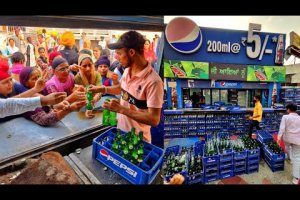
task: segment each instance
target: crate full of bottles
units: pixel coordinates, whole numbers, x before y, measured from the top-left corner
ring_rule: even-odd
[[[274,141],[270,141],[272,142],[265,143],[263,147],[263,157],[265,161],[273,172],[279,171],[283,171],[284,170],[285,154],[281,147]]]
[[[215,139],[210,139],[205,143],[203,160],[204,176],[204,183],[205,183],[217,180],[219,179],[219,156],[217,144]]]
[[[243,142],[245,149],[247,149],[247,163],[246,170],[247,174],[249,174],[254,173],[259,171],[260,152],[260,147],[258,141],[248,137],[249,136],[244,136],[240,138]]]
[[[105,165],[133,184],[150,184],[155,178],[160,171],[163,163],[163,149],[162,149],[144,141],[143,140],[143,133],[136,134],[134,128],[129,132],[127,133],[115,128],[111,128],[99,136],[93,139],[93,147],[92,154],[93,158],[97,160]]]
[[[203,156],[204,144],[206,142],[202,141],[198,141],[192,146],[190,148],[188,160],[188,166],[187,183],[190,184],[203,183],[204,179],[204,174],[202,156]]]
[[[244,144],[240,138],[236,139],[238,140],[231,140],[233,151],[233,156],[234,170],[234,174],[237,175],[241,175],[246,173],[247,161],[247,151],[245,148]]]
[[[223,137],[218,137],[216,140],[217,145],[219,154],[219,175],[220,179],[228,178],[234,176],[233,156],[233,151],[230,138],[228,136],[224,135],[221,136]]]
[[[177,146],[168,147],[165,152],[164,157],[164,162],[163,166],[164,178],[165,181],[169,182],[172,177],[176,174],[180,174],[185,177],[183,185],[187,183],[187,173],[188,167],[187,169],[188,161],[188,155],[189,149],[186,147],[180,147],[179,145],[175,145]]]

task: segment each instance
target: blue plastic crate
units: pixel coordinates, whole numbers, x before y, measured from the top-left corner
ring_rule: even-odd
[[[190,184],[204,183],[204,173],[197,173],[199,174],[190,175],[192,176],[187,175],[187,184],[192,185]]]
[[[245,171],[247,168],[245,163],[244,165],[234,166],[233,169],[234,167],[234,172],[243,171]]]
[[[284,162],[276,163],[278,164],[270,163],[272,162],[268,159],[266,158],[264,159],[267,164],[271,170],[273,172],[284,171]]]
[[[243,151],[237,152],[233,152],[234,155],[233,156],[234,160],[242,160],[247,158],[247,151],[245,150]]]
[[[213,164],[215,165],[203,165],[204,170],[205,174],[208,174],[212,171],[218,171],[219,169],[219,165],[217,164]]]
[[[222,154],[219,155],[220,159],[219,158],[220,162],[224,162],[231,161],[232,163],[233,159],[233,153],[231,152],[232,153]]]
[[[257,130],[256,132],[257,136],[257,140],[261,143],[263,144],[264,143],[268,142],[273,141],[273,139],[272,135],[268,132],[264,130]]]
[[[264,155],[265,153],[267,157],[268,156],[272,161],[284,161],[285,159],[285,153],[283,152],[279,154],[275,154],[269,149],[267,145],[264,145],[263,148]]]
[[[178,145],[174,145],[176,146],[173,146],[166,148],[164,155],[167,156],[168,156],[172,153],[175,153],[173,154],[178,155],[180,150],[180,146]]]
[[[234,171],[232,170],[228,171],[222,173],[222,171],[219,176],[220,179],[225,179],[231,177],[235,176],[234,175]]]
[[[218,166],[219,162],[219,155],[215,155],[213,156],[209,156],[207,157],[203,156],[203,162],[204,166],[208,165],[212,165],[217,164]]]
[[[208,176],[204,176],[204,183],[208,183],[214,181],[219,180],[219,175],[218,174],[216,175]]]
[[[234,165],[235,166],[239,166],[248,164],[247,163],[246,157],[245,159],[236,160],[235,159],[233,163]]]
[[[272,160],[267,154],[264,154],[264,158],[263,156],[264,159],[269,165],[270,166],[275,168],[284,167],[285,161],[286,160],[276,161]]]
[[[252,150],[247,149],[247,157],[249,158],[256,157],[260,157],[260,148],[256,148],[258,149],[250,149]]]
[[[219,168],[221,169],[229,167],[232,167],[233,165],[233,160],[231,160],[223,161],[223,162],[220,160]]]
[[[246,174],[246,170],[240,170],[242,171],[238,171],[234,172],[234,175],[237,176],[241,175]]]
[[[260,160],[260,157],[250,157],[252,158],[248,158],[247,161],[247,165],[255,164],[259,164]]]
[[[111,128],[99,136],[93,139],[93,149],[92,154],[93,158],[97,160],[105,165],[133,184],[150,184],[155,178],[160,171],[163,163],[163,149],[157,147],[144,141],[144,158],[143,162],[138,165],[139,166],[135,165],[116,154],[111,150],[112,141],[115,136],[116,128]],[[105,143],[101,142],[104,138],[110,138],[104,142]]]
[[[252,169],[248,169],[246,170],[246,174],[258,173],[259,172],[259,168],[254,168]]]

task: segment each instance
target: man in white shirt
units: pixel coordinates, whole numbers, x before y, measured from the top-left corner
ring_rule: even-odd
[[[297,105],[292,103],[286,106],[287,111],[288,115],[283,116],[280,124],[280,128],[278,136],[277,142],[279,145],[282,138],[283,138],[289,157],[290,156],[292,163],[293,169],[292,174],[293,172],[293,181],[291,181],[295,184],[298,184],[298,180],[300,176],[300,116],[296,113],[297,109]]]
[[[62,92],[55,92],[57,93],[52,93],[46,96],[42,96],[26,98],[16,98],[0,99],[0,118],[3,118],[12,115],[16,115],[35,110],[37,108],[43,106],[56,105],[63,101],[66,97],[66,93]]]

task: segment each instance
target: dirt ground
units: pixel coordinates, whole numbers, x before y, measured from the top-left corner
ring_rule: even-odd
[[[80,182],[72,168],[69,165],[59,153],[55,152],[48,152],[43,154],[37,159],[30,159],[26,161],[26,166],[22,169],[0,176],[0,184],[80,184]]]

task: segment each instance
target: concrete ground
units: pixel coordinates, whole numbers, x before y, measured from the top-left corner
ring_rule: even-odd
[[[246,174],[229,178],[208,183],[209,184],[293,184],[292,181],[292,166],[289,161],[286,160],[285,163],[284,171],[272,172],[271,170],[263,159],[261,159],[260,162],[259,171],[255,173],[250,174]]]

